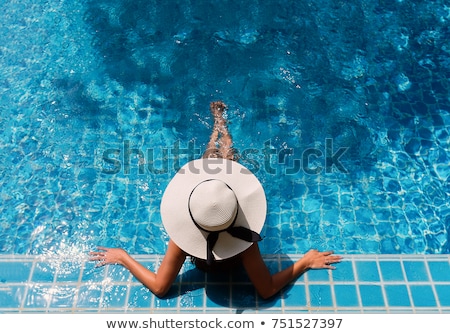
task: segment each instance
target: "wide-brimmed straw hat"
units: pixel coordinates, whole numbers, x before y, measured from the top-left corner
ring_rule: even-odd
[[[169,236],[183,251],[196,258],[205,259],[210,263],[215,260],[223,260],[234,256],[244,251],[254,242],[261,240],[260,233],[265,222],[267,205],[263,188],[257,177],[245,167],[235,161],[217,158],[197,159],[188,163],[178,171],[167,187],[162,198],[161,207],[162,222]]]

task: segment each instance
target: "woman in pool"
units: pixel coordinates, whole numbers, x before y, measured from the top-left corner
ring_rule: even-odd
[[[98,262],[99,266],[110,264],[119,264],[125,267],[141,282],[156,295],[161,297],[167,293],[178,274],[188,255],[199,268],[209,270],[241,262],[259,295],[264,298],[269,298],[278,292],[289,283],[310,269],[334,269],[333,263],[340,262],[342,258],[330,251],[322,252],[310,250],[299,260],[284,270],[271,275],[264,262],[257,243],[261,238],[259,234],[263,227],[266,215],[266,198],[261,184],[249,170],[237,162],[238,157],[232,146],[232,139],[223,116],[226,106],[222,101],[210,103],[210,108],[214,118],[214,127],[205,153],[201,159],[191,161],[178,171],[166,189],[161,202],[161,214],[163,224],[170,238],[165,256],[157,272],[152,272],[134,259],[124,249],[98,247],[98,251],[92,252],[90,259]]]

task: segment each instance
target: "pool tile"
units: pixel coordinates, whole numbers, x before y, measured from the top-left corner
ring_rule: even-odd
[[[378,272],[377,263],[374,261],[357,261],[356,264],[356,270],[358,277],[359,281],[365,281],[363,282],[373,281],[377,282],[380,281],[380,277]]]
[[[168,295],[166,297],[160,298],[155,296],[154,301],[154,307],[157,308],[162,308],[160,309],[169,308],[176,309],[178,305],[178,300],[179,296],[174,292],[169,291]],[[178,287],[172,287],[171,290],[178,290]]]
[[[338,307],[355,307],[359,305],[356,288],[354,285],[335,285],[334,288],[335,295],[336,299],[336,303]]]
[[[437,285],[435,286],[436,292],[438,296],[439,300],[441,306],[450,307],[450,285],[446,284],[448,285]]]
[[[201,309],[203,308],[204,298],[204,289],[200,289],[195,288],[191,289],[187,289],[186,292],[180,295],[179,303],[179,307],[182,309],[190,308],[197,309]]]
[[[311,270],[307,272],[308,281],[314,282],[321,281],[329,281],[329,271],[327,270]]]
[[[333,281],[338,282],[351,282],[355,280],[352,261],[344,260],[340,263],[336,264],[337,269],[332,271],[332,273]]]
[[[204,285],[206,281],[207,274],[204,272],[194,267],[191,268],[183,271],[180,276],[180,282],[185,283],[189,283],[196,282],[201,283],[204,287]]]
[[[364,307],[380,307],[385,306],[383,297],[382,292],[381,286],[377,285],[360,285],[359,289],[360,291],[361,299],[363,308]]]
[[[233,284],[231,287],[231,307],[238,309],[246,309],[254,307],[256,303],[256,299],[257,297],[255,288],[250,284]]]
[[[32,281],[34,282],[38,282],[49,283],[53,282],[54,278],[56,274],[56,270],[49,263],[43,262],[37,262],[34,268],[32,276]]]
[[[151,306],[152,300],[154,295],[145,287],[141,285],[137,285],[139,286],[131,286],[130,289],[128,302],[127,306],[132,309],[133,308],[150,308]]]
[[[74,303],[74,298],[76,295],[77,287],[68,285],[64,286],[65,285],[61,285],[53,289],[54,290],[49,307],[54,308],[72,308]]]
[[[33,263],[31,262],[0,262],[0,283],[6,283],[27,282],[29,278]]]
[[[91,263],[86,263],[85,267],[82,273],[81,281],[84,282],[99,282],[105,279],[105,275],[107,268],[106,266],[100,267],[96,267],[95,264]]]
[[[101,302],[102,307],[111,308],[123,308],[126,304],[126,300],[128,288],[128,286],[124,285],[113,285],[115,286],[111,286],[105,287],[102,299],[102,304]]]
[[[284,296],[285,300],[284,299],[285,306],[290,307],[292,307],[300,305],[306,305],[306,294],[305,285],[301,284],[296,284],[290,286],[286,288],[284,292]]]
[[[428,264],[433,281],[438,282],[449,282],[450,280],[450,263],[448,262],[437,262],[429,261]]]
[[[313,307],[332,307],[333,303],[331,291],[331,287],[328,285],[311,284],[310,286],[309,284],[310,305]]]
[[[25,285],[7,287],[1,288],[1,284],[0,287],[0,307],[7,308],[19,308],[21,305],[25,295],[26,287]]]
[[[100,304],[100,299],[102,292],[102,285],[96,284],[89,284],[81,286],[78,292],[76,308],[98,308]]]
[[[419,307],[435,307],[436,305],[436,301],[431,287],[427,285],[421,286],[423,285],[418,285],[416,286],[410,286],[411,293],[414,305],[414,306]]]
[[[403,263],[405,270],[406,276],[408,281],[412,282],[419,281],[427,281],[429,280],[427,271],[426,270],[425,263],[422,261],[404,261]]]
[[[386,285],[385,288],[387,299],[388,305],[391,307],[410,307],[411,305],[409,298],[408,291],[406,285]]]
[[[404,277],[403,272],[400,261],[381,261],[379,262],[381,273],[381,275],[384,281],[404,281]]]
[[[56,273],[56,281],[59,282],[73,282],[73,281],[77,282],[80,276],[81,269],[81,265],[75,265],[71,263],[63,263],[58,269]]]
[[[230,290],[228,284],[207,284],[205,290],[207,298],[206,307],[229,307],[231,300]]]
[[[24,303],[24,308],[36,308],[43,309],[47,308],[49,301],[52,296],[52,292],[51,285],[33,284],[35,285],[30,286],[27,293]]]
[[[128,281],[131,277],[130,273],[127,269],[122,266],[109,266],[108,269],[107,276],[108,278],[113,280],[116,282],[124,282]]]

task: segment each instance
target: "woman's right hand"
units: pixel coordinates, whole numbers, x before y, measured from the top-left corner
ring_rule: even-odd
[[[94,252],[90,252],[90,256],[89,261],[97,261],[96,266],[102,266],[108,264],[118,264],[123,265],[123,260],[129,255],[126,251],[120,248],[116,248],[96,247],[100,251]]]

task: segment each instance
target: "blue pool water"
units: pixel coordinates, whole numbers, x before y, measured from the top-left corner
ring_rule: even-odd
[[[94,245],[119,246],[134,254],[163,254],[167,237],[160,221],[159,206],[163,190],[179,166],[204,150],[211,128],[208,102],[219,99],[229,104],[228,117],[236,148],[243,154],[242,163],[252,169],[264,185],[269,202],[269,213],[263,233],[262,252],[269,254],[300,254],[312,247],[348,254],[425,254],[450,252],[450,185],[450,89],[450,8],[446,1],[311,1],[248,1],[244,2],[200,1],[91,1],[26,0],[1,2],[0,37],[0,254],[56,255],[80,261]]]

